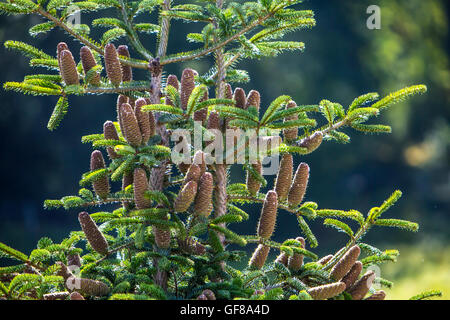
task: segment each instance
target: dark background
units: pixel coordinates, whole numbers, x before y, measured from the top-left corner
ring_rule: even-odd
[[[304,53],[286,53],[276,58],[240,62],[239,68],[248,70],[251,77],[250,83],[241,85],[245,90],[255,89],[261,91],[263,108],[280,94],[290,95],[299,104],[315,104],[324,98],[348,106],[357,95],[377,91],[382,96],[406,86],[422,83],[428,86],[428,93],[395,106],[378,118],[376,122],[392,125],[392,135],[368,135],[348,130],[353,142],[345,146],[327,141],[316,153],[296,159],[296,163],[306,160],[312,169],[306,200],[319,202],[320,208],[355,209],[365,213],[373,206],[380,205],[396,188],[403,191],[403,198],[385,216],[417,221],[421,227],[419,234],[389,229],[374,229],[364,241],[389,248],[404,244],[415,246],[425,242],[445,249],[449,239],[450,188],[449,149],[450,134],[449,121],[450,75],[448,59],[448,1],[429,1],[407,0],[363,1],[311,0],[304,3],[301,7],[315,11],[317,24],[312,30],[303,30],[288,35],[287,39],[303,41],[307,45]],[[89,169],[90,145],[81,143],[81,136],[101,132],[104,121],[115,118],[115,96],[70,97],[70,112],[55,132],[47,130],[46,125],[57,98],[26,96],[1,89],[0,140],[2,180],[0,194],[0,241],[26,252],[31,251],[40,237],[47,236],[58,242],[72,230],[78,230],[77,210],[43,210],[43,201],[77,193],[80,175]],[[0,41],[17,40],[28,42],[50,54],[55,54],[58,41],[66,41],[78,61],[80,44],[70,39],[61,31],[55,30],[44,36],[30,37],[27,29],[42,20],[36,16],[0,16]],[[46,72],[29,67],[27,58],[0,47],[0,82],[21,81],[26,74]],[[318,254],[326,254],[342,246],[345,240],[344,236],[322,226],[319,219],[310,223],[319,240]],[[185,34],[199,29],[193,24],[178,22],[173,22],[168,53],[188,50],[196,46],[185,42]],[[300,235],[295,218],[286,213],[280,213],[274,239],[279,241]],[[366,7],[375,3],[381,7],[381,30],[368,30],[366,26]],[[169,67],[166,71],[179,75],[184,67],[193,67],[201,73],[207,71],[212,58]],[[252,219],[233,229],[247,234],[254,232],[260,208],[248,208]],[[144,35],[142,39],[147,47],[154,49],[155,37]],[[87,23],[98,14],[82,14],[82,23]],[[232,181],[239,181],[242,176],[238,170],[233,170]],[[105,28],[91,28],[94,39]],[[135,72],[141,79],[147,75]]]

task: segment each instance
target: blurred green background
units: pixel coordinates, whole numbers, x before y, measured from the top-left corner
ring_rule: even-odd
[[[303,7],[315,11],[317,24],[315,28],[290,34],[287,38],[306,42],[305,53],[287,53],[276,58],[241,62],[239,67],[249,71],[251,82],[241,86],[247,90],[256,89],[261,92],[263,107],[280,94],[291,95],[298,104],[314,104],[325,98],[348,106],[357,95],[377,91],[382,96],[406,86],[422,83],[428,85],[428,94],[395,106],[379,118],[377,122],[392,125],[392,135],[364,135],[347,130],[353,142],[344,146],[329,141],[315,153],[295,160],[308,162],[312,170],[307,200],[318,202],[321,208],[354,209],[364,212],[382,202],[394,189],[401,189],[404,195],[397,205],[386,214],[390,217],[408,219],[420,223],[420,231],[416,234],[390,229],[373,229],[364,240],[383,249],[399,248],[401,254],[397,263],[383,266],[381,276],[395,282],[395,287],[387,292],[390,299],[406,299],[423,290],[440,289],[444,291],[443,299],[450,299],[450,172],[449,168],[450,118],[450,88],[448,16],[449,3],[444,0],[392,0],[376,1],[313,0],[304,2]],[[78,230],[77,211],[44,211],[42,202],[48,198],[56,199],[69,194],[77,194],[80,175],[89,169],[90,146],[79,142],[82,135],[101,132],[103,121],[115,118],[115,96],[71,97],[71,109],[59,128],[54,132],[47,131],[46,124],[56,101],[54,97],[32,97],[1,90],[0,129],[2,135],[0,141],[2,177],[0,204],[0,241],[26,252],[30,252],[40,237],[47,236],[58,242],[72,230]],[[42,20],[38,17],[0,16],[0,42],[11,40],[26,41],[53,55],[60,40],[66,41],[77,59],[80,45],[66,36],[62,31],[54,31],[45,36],[31,37],[27,29]],[[22,80],[25,75],[43,70],[33,71],[24,57],[1,47],[0,52],[0,82]],[[346,242],[344,236],[322,226],[320,221],[312,221],[311,226],[319,240],[319,247],[314,251],[323,256],[338,249]],[[174,22],[168,52],[184,51],[195,47],[184,40],[187,33],[199,29],[196,25]],[[287,214],[280,214],[274,239],[280,241],[299,235],[299,229],[293,217]],[[381,7],[381,30],[370,30],[366,28],[367,7],[373,3]],[[206,73],[211,58],[166,68],[167,72],[179,74],[187,66]],[[247,208],[253,219],[233,229],[243,233],[253,233],[260,208]],[[155,37],[144,36],[144,43],[153,49]],[[97,16],[85,13],[81,18],[83,24]],[[233,170],[232,181],[240,179],[240,171]],[[102,29],[92,28],[94,38]],[[141,78],[147,75],[135,72]]]

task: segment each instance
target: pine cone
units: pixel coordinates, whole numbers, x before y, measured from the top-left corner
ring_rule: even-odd
[[[321,131],[317,132],[316,132],[312,135],[307,137],[300,141],[298,145],[303,148],[307,148],[308,153],[310,153],[314,151],[321,145],[323,139],[323,135]]]
[[[216,111],[211,111],[208,118],[207,129],[210,130],[220,130],[220,117],[218,112]]]
[[[208,300],[206,296],[202,293],[203,294],[200,294],[197,298],[197,300]]]
[[[192,163],[198,165],[200,169],[200,176],[202,176],[206,171],[206,157],[204,152],[200,150],[198,150],[194,155]]]
[[[360,300],[364,298],[369,291],[370,288],[376,276],[374,271],[370,270],[365,273],[351,288],[346,291],[351,295],[353,300]]]
[[[174,203],[174,208],[175,212],[185,212],[190,206],[194,200],[197,192],[197,183],[194,181],[189,181],[179,193]]]
[[[76,292],[72,292],[70,295],[70,300],[85,300],[83,296],[80,293]]]
[[[169,75],[167,79],[166,85],[169,85],[173,87],[177,90],[179,90],[179,82],[176,76],[177,75]],[[165,99],[165,104],[173,106],[173,103],[167,95]]]
[[[330,277],[335,280],[341,280],[350,270],[353,266],[357,260],[359,256],[361,251],[359,247],[356,245],[352,247],[351,247],[348,252],[344,255],[332,269],[330,272]]]
[[[246,99],[247,100],[246,102],[245,109],[247,109],[251,106],[257,107],[256,108],[258,111],[260,107],[260,94],[259,92],[255,90],[251,90],[248,95]]]
[[[129,101],[128,97],[123,95],[119,95],[117,99],[116,107],[117,113],[117,118],[119,125],[122,131],[123,125],[120,114],[120,109],[122,104],[124,103],[128,103]]]
[[[206,290],[203,290],[202,294],[206,296],[208,300],[216,300],[216,299],[215,295],[213,291],[209,289],[204,289]]]
[[[145,99],[143,98],[139,98],[135,103],[135,114],[142,136],[142,144],[147,144],[148,141],[152,135],[152,129],[149,116],[149,113],[141,111],[142,106],[146,105],[147,104]],[[156,128],[153,128],[153,133],[155,129]]]
[[[285,252],[281,252],[277,257],[275,261],[276,263],[280,263],[284,265],[285,266],[287,266],[289,257]]]
[[[288,196],[288,200],[289,206],[294,207],[301,203],[305,194],[308,182],[309,176],[309,166],[305,163],[300,163],[295,174],[294,179],[290,188]]]
[[[324,265],[328,262],[330,261],[333,256],[334,255],[329,254],[331,255],[328,255],[323,257],[319,260],[316,262],[322,265]]]
[[[122,63],[121,62],[122,77],[122,81],[128,81],[128,82],[133,80],[132,68]],[[117,49],[117,53],[119,56],[123,56],[127,58],[130,58],[130,54],[128,50],[128,46],[124,45],[120,45]]]
[[[115,126],[113,122],[111,121],[106,121],[103,126],[103,128],[104,138],[108,140],[119,140],[119,137]],[[119,158],[119,155],[115,152],[113,147],[108,147],[107,150],[108,155],[111,160]]]
[[[268,240],[271,236],[274,230],[276,222],[277,210],[278,202],[277,197],[277,193],[271,189],[266,195],[262,209],[260,219],[258,225],[258,236]]]
[[[204,245],[203,245],[198,241],[191,237],[187,237],[186,239],[182,240],[178,240],[178,244],[181,249],[182,250],[187,253],[190,254],[198,255],[202,255],[206,253],[206,249]]]
[[[233,99],[233,93],[231,85],[228,83],[226,83],[225,86],[225,99],[231,99],[229,100]]]
[[[122,69],[117,53],[115,46],[111,43],[108,43],[104,49],[104,56],[106,73],[111,83],[115,86],[119,86],[122,81]]]
[[[205,172],[201,177],[198,186],[198,191],[195,200],[194,209],[196,214],[204,217],[208,217],[212,210],[212,201],[213,187],[214,189],[213,182],[213,177],[211,173]]]
[[[62,50],[60,54],[59,64],[61,76],[66,85],[79,85],[79,77],[76,64],[73,57],[71,52],[68,50]]]
[[[77,254],[70,254],[68,255],[67,256],[67,265],[70,266],[74,266],[81,267],[81,260],[79,255]]]
[[[361,262],[360,261],[356,261],[355,263],[347,274],[340,280],[346,284],[346,290],[350,288],[355,282],[358,278],[362,270],[363,266]]]
[[[295,128],[291,128],[285,129],[283,130],[283,134],[286,140],[289,141],[293,141],[297,139],[298,135],[298,127],[293,127]],[[286,105],[286,110],[292,108],[297,107],[297,104],[293,101],[289,101]],[[298,114],[295,114],[288,117],[286,117],[284,121],[287,121],[298,120]]]
[[[79,288],[75,288],[75,292],[76,291],[83,295],[90,296],[104,296],[109,294],[110,290],[110,288],[103,282],[91,279],[83,278],[78,278],[74,280],[74,283],[78,283],[80,287]]]
[[[57,49],[57,59],[59,63],[60,57],[60,55],[63,50],[69,50],[70,52],[68,45],[64,42],[60,42],[59,44],[58,42]]]
[[[303,255],[296,253],[294,253],[294,255],[288,258],[288,268],[294,271],[296,271],[300,270],[300,269],[303,264]],[[297,237],[296,240],[302,243],[302,248],[305,248],[305,239],[302,237]]]
[[[381,291],[378,291],[373,294],[369,297],[363,300],[385,300],[386,294],[383,290],[379,290]]]
[[[133,183],[134,185],[134,196],[135,204],[137,209],[145,209],[149,208],[151,204],[151,200],[145,197],[145,193],[149,190],[149,187],[147,175],[143,168],[136,168],[133,175],[134,179]]]
[[[265,263],[266,260],[268,256],[270,249],[271,248],[262,244],[259,244],[257,248],[255,250],[250,260],[249,265],[250,267],[258,269],[261,269]]]
[[[83,46],[80,50],[80,57],[82,64],[85,76],[86,76],[89,71],[94,67],[98,64],[97,63],[91,51],[88,46]],[[90,78],[89,83],[93,85],[98,86],[100,85],[100,80],[101,80],[99,71],[98,73],[97,71],[96,74]]]
[[[233,98],[234,101],[235,99],[235,106],[238,108],[245,109],[247,104],[247,99],[245,93],[245,91],[241,88],[235,88]]]
[[[247,188],[250,194],[254,196],[258,193],[261,186],[261,182],[254,177],[250,172],[247,172],[247,176],[246,181]],[[262,165],[260,161],[256,163],[251,165],[254,169],[254,170],[260,174],[262,174]]]
[[[103,234],[98,228],[96,224],[87,212],[81,212],[78,216],[78,220],[87,239],[92,248],[97,252],[103,255],[108,255],[108,244]]]
[[[91,183],[93,184],[93,188],[95,192],[101,199],[105,200],[108,196],[110,191],[110,187],[108,178],[105,174],[105,176],[99,178]],[[105,162],[102,153],[98,150],[94,150],[91,155],[90,166],[90,170],[93,171],[105,168]]]
[[[204,123],[206,120],[208,116],[208,108],[202,108],[202,109],[195,111],[193,117],[194,121],[198,121]],[[209,96],[208,94],[208,90],[205,90],[205,92],[202,98],[199,102],[201,102],[200,103],[205,101],[208,100]]]
[[[153,226],[154,227],[152,227],[155,239],[155,242],[158,247],[162,249],[167,249],[170,247],[171,237],[170,229],[169,228]],[[164,217],[163,220],[167,220],[167,217]]]
[[[183,70],[181,80],[180,99],[181,97],[181,108],[185,110],[187,109],[187,106],[189,98],[191,94],[195,87],[195,78],[198,74],[195,70],[188,68],[187,68]]]
[[[141,145],[142,141],[142,135],[140,131],[139,125],[133,110],[130,104],[124,103],[119,107],[120,112],[120,116],[122,121],[122,125],[121,130],[123,135],[129,144],[135,147]]]
[[[308,292],[314,300],[322,300],[334,297],[342,293],[345,289],[345,284],[341,282],[335,282],[337,283],[333,283],[319,286],[309,289]]]
[[[277,193],[280,201],[284,201],[287,198],[292,180],[293,170],[293,157],[290,153],[285,153],[282,157],[280,165],[275,184],[275,190]]]

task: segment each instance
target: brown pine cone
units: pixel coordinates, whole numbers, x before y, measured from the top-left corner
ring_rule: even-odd
[[[329,254],[331,255],[328,255],[323,257],[319,260],[316,262],[322,265],[324,265],[328,262],[330,261],[333,256],[334,255]]]
[[[259,92],[255,90],[251,90],[248,95],[246,99],[246,102],[245,109],[247,109],[251,106],[257,107],[256,108],[258,111],[260,107],[260,94]]]
[[[288,267],[290,270],[297,271],[302,267],[303,263],[303,255],[296,253],[294,253],[294,255],[288,258]],[[302,237],[297,237],[296,240],[302,243],[302,248],[305,248],[305,239]]]
[[[268,240],[271,236],[274,230],[276,222],[278,201],[277,198],[277,193],[271,189],[266,195],[261,212],[260,219],[258,223],[258,236]]]
[[[117,53],[115,46],[111,43],[108,43],[104,49],[104,56],[106,73],[111,83],[115,86],[119,86],[122,81],[122,69]]]
[[[93,182],[93,188],[95,192],[101,199],[105,200],[108,196],[110,191],[110,187],[108,178],[105,174],[105,176],[99,178]],[[100,169],[106,168],[104,159],[102,154],[100,150],[96,150],[92,152],[90,162],[90,170],[93,171]]]
[[[194,121],[198,121],[204,123],[206,120],[208,116],[208,108],[202,108],[202,109],[195,111],[193,117]],[[208,95],[208,90],[206,89],[204,94],[201,100],[199,101],[200,103],[205,101],[208,100],[209,96]]]
[[[334,297],[342,293],[345,289],[345,284],[341,282],[335,282],[337,283],[333,283],[319,286],[309,289],[308,292],[314,300],[322,300]]]
[[[98,65],[91,51],[88,46],[83,46],[80,50],[80,57],[82,64],[85,76],[86,76],[89,71],[94,67]],[[96,74],[90,78],[89,83],[96,86],[99,86],[100,84],[101,77],[99,72],[96,72]]]
[[[121,128],[122,133],[128,143],[134,147],[141,145],[142,141],[142,135],[140,131],[139,124],[131,105],[127,103],[124,103],[119,107],[121,120],[123,125]]]
[[[75,288],[75,292],[76,291],[83,295],[88,296],[104,296],[109,294],[110,290],[109,286],[107,285],[103,282],[96,280],[84,278],[76,278],[74,281],[75,284],[79,284],[79,288]]]
[[[122,63],[121,62],[122,77],[122,81],[128,81],[128,82],[133,80],[132,68]],[[123,56],[127,58],[130,58],[130,54],[128,50],[128,46],[124,45],[120,45],[117,49],[117,53],[119,56]]]
[[[383,290],[379,290],[381,291],[378,291],[373,294],[369,297],[363,300],[385,300],[386,294]]]
[[[284,201],[288,196],[292,180],[293,172],[293,156],[288,153],[283,154],[280,165],[275,184],[275,190],[277,193],[280,201]]]
[[[178,91],[179,89],[179,82],[176,76],[177,75],[169,75],[167,79],[166,85],[169,85],[173,87]],[[167,95],[165,99],[165,104],[173,106],[174,105],[173,103]]]
[[[247,172],[247,176],[246,181],[247,188],[250,194],[254,196],[258,193],[261,186],[261,182],[254,177],[250,172]],[[260,161],[256,161],[258,162],[250,165],[254,168],[254,170],[260,174],[262,174],[262,165]]]
[[[310,136],[307,137],[301,140],[298,144],[298,146],[302,147],[307,149],[308,153],[310,153],[314,151],[321,145],[323,139],[323,135],[321,131],[317,132],[316,132]]]
[[[197,192],[197,183],[194,181],[189,181],[179,193],[174,203],[174,208],[175,212],[185,212],[190,206],[194,200]]]
[[[68,50],[62,50],[60,53],[59,65],[62,78],[66,85],[79,85],[79,77],[76,64],[73,57],[71,52]]]
[[[69,296],[69,292],[56,292],[52,293],[44,294],[43,297],[44,300],[64,300]]]
[[[309,166],[305,163],[300,163],[295,174],[292,184],[290,188],[288,196],[288,200],[289,206],[293,207],[297,206],[301,203],[306,192],[309,176]]]
[[[195,200],[194,206],[195,214],[200,216],[207,217],[209,216],[213,208],[212,203],[213,187],[214,189],[213,181],[213,177],[211,173],[205,172],[201,177],[198,186],[198,191]]]
[[[347,274],[340,280],[346,284],[346,289],[349,289],[355,282],[358,278],[362,270],[363,266],[361,262],[360,261],[356,261],[355,263]]]
[[[202,176],[206,171],[206,156],[204,152],[200,150],[198,150],[194,155],[192,163],[198,165],[200,169],[200,176]]]
[[[289,257],[285,252],[281,252],[277,257],[275,261],[276,263],[280,263],[284,265],[285,266],[287,266]]]
[[[356,246],[351,247],[348,252],[344,255],[332,269],[330,272],[330,277],[335,280],[341,280],[350,270],[353,266],[357,260],[359,256],[361,251],[359,247],[360,246],[354,245]]]
[[[195,70],[188,68],[187,68],[183,70],[181,80],[181,87],[180,91],[181,105],[182,109],[186,110],[187,108],[188,101],[191,94],[195,87],[195,78],[198,74]]]
[[[79,222],[86,237],[89,243],[94,250],[99,253],[103,255],[108,255],[108,244],[103,234],[98,228],[96,224],[87,212],[80,212],[78,218]]]
[[[72,292],[70,295],[70,300],[85,300],[83,296],[80,293],[76,292]]]
[[[234,101],[235,99],[235,106],[238,108],[245,109],[247,104],[247,99],[245,93],[245,91],[241,88],[235,88],[233,98]]]
[[[360,300],[364,298],[369,291],[370,288],[376,276],[374,271],[370,270],[365,273],[351,288],[346,291],[351,295],[353,300]]]
[[[249,265],[250,267],[258,269],[261,269],[265,263],[266,260],[268,256],[270,249],[271,248],[262,244],[259,244],[257,248],[255,250],[250,260]]]
[[[133,181],[134,187],[134,196],[135,204],[137,209],[145,209],[149,208],[151,204],[151,200],[145,197],[145,193],[149,190],[149,185],[147,175],[143,168],[136,168],[133,175],[134,179]]]
[[[134,108],[136,118],[142,135],[142,144],[147,144],[148,141],[152,135],[152,129],[154,135],[155,128],[151,126],[150,120],[149,113],[141,111],[142,106],[146,105],[147,104],[145,99],[143,98],[139,98],[135,103],[135,110]]]
[[[297,139],[298,135],[298,127],[296,127],[292,128],[284,129],[283,132],[284,138],[288,141],[293,141]],[[298,116],[299,115],[295,114],[288,117],[286,117],[284,121],[287,121],[298,120]],[[293,101],[289,101],[286,105],[286,109],[297,107],[297,104]]]
[[[204,245],[199,242],[191,237],[187,237],[186,239],[177,241],[180,248],[185,252],[189,254],[202,255],[206,253],[206,249]]]
[[[104,138],[108,140],[119,140],[119,137],[115,126],[113,122],[111,121],[106,121],[103,126],[103,128]],[[119,155],[115,152],[113,147],[108,147],[107,150],[108,155],[111,160],[119,158]]]

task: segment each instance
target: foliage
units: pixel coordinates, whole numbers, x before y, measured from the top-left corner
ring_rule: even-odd
[[[29,256],[0,243],[1,257],[18,260],[19,264],[0,269],[0,296],[9,299],[30,299],[75,298],[76,291],[86,298],[119,299],[291,299],[362,299],[368,294],[370,285],[361,293],[361,283],[371,278],[370,271],[349,281],[347,276],[358,262],[364,267],[396,260],[398,250],[378,250],[360,241],[373,226],[386,226],[417,231],[418,225],[410,221],[380,218],[402,195],[396,190],[382,205],[373,208],[365,215],[355,210],[320,209],[316,202],[303,202],[310,167],[302,163],[293,178],[293,168],[280,167],[274,191],[262,192],[267,182],[261,172],[262,150],[253,150],[243,134],[238,133],[237,139],[240,143],[230,153],[243,152],[247,179],[246,184],[228,185],[227,172],[231,166],[219,161],[221,154],[216,150],[207,151],[210,141],[203,141],[201,147],[191,144],[197,129],[209,135],[214,128],[220,132],[236,128],[257,133],[259,139],[281,140],[281,144],[272,146],[267,155],[309,154],[321,146],[322,140],[349,143],[350,135],[342,131],[345,127],[368,133],[384,133],[392,131],[389,126],[368,122],[396,103],[427,90],[425,85],[410,86],[381,98],[375,92],[359,96],[347,109],[339,103],[323,100],[317,105],[297,105],[289,96],[281,95],[265,108],[260,107],[260,94],[254,89],[246,96],[241,88],[232,89],[230,84],[248,81],[247,72],[235,68],[239,60],[272,57],[288,50],[304,50],[304,43],[281,40],[286,33],[315,26],[312,11],[298,9],[301,0],[261,0],[252,2],[200,1],[196,4],[176,4],[168,0],[146,0],[130,2],[124,0],[60,1],[41,1],[22,0],[1,3],[0,10],[8,14],[37,14],[49,20],[30,29],[32,35],[60,28],[82,44],[87,55],[77,65],[66,43],[59,43],[56,57],[20,41],[6,41],[5,47],[20,51],[30,59],[30,66],[46,67],[51,73],[26,76],[23,82],[6,82],[3,88],[33,95],[53,95],[59,97],[47,127],[54,131],[68,110],[70,97],[74,95],[118,94],[117,121],[106,121],[102,133],[83,136],[82,142],[92,144],[91,169],[81,177],[79,194],[45,201],[45,208],[92,210],[101,205],[118,204],[115,210],[79,214],[82,231],[74,231],[58,245],[48,238],[43,238]],[[307,223],[314,219],[324,219],[323,224],[346,234],[349,239],[343,248],[326,259],[321,259],[305,246],[316,247],[320,244]],[[197,23],[203,26],[202,32],[188,35],[186,40],[200,44],[197,50],[166,54],[171,20]],[[83,11],[117,10],[119,18],[104,17],[93,20],[92,27],[107,28],[99,40],[91,39],[89,25],[73,26],[66,22],[71,4]],[[180,83],[174,75],[165,78],[164,66],[201,58],[214,54],[215,64],[203,76],[191,69],[184,69]],[[270,240],[274,230],[277,214],[282,212],[293,215],[303,236],[280,243]],[[238,206],[249,203],[263,206],[256,235],[240,235],[228,226],[248,220],[248,214]],[[172,155],[178,140],[173,139],[177,129],[186,129],[189,134],[182,137],[188,151],[188,164],[174,161]],[[244,247],[253,243],[258,245],[244,270],[236,270],[228,263],[242,260],[246,254],[233,245]],[[140,39],[140,32],[155,34],[155,50],[144,46]],[[137,17],[155,11],[159,16],[158,23],[137,22]],[[146,70],[151,74],[150,81],[133,79],[132,68]],[[127,46],[114,47],[113,42],[125,40],[140,57],[131,59]],[[266,262],[269,250],[279,251],[279,257],[273,262]],[[110,182],[122,181],[122,188],[113,192]],[[357,261],[360,249],[369,249],[367,256]],[[101,149],[106,149],[110,162],[105,164]],[[384,296],[384,292],[370,292],[373,299]],[[209,98],[209,88],[215,88],[215,98]],[[422,294],[419,299],[432,296],[433,292]],[[388,286],[390,282],[383,279],[379,282]],[[104,69],[107,77],[100,77]],[[251,159],[256,152],[256,163]],[[353,227],[346,222],[352,219]]]

